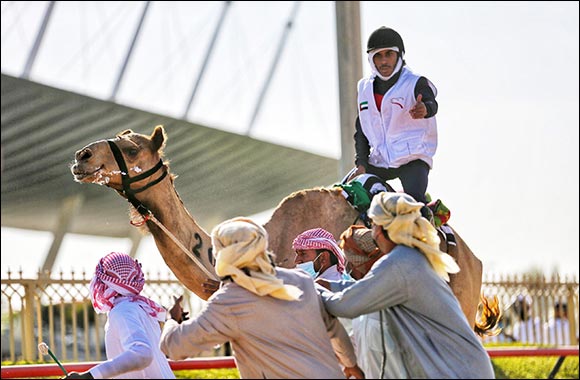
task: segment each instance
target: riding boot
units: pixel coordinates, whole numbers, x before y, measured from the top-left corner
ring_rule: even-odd
[[[425,206],[422,206],[420,211],[422,216],[426,219],[435,227],[437,227],[437,224],[436,226],[434,215],[432,211],[428,206],[424,205]]]
[[[371,227],[372,229],[372,222],[366,211],[359,214],[359,217],[366,227],[370,229]]]

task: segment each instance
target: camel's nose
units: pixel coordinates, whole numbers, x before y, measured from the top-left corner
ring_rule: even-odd
[[[75,153],[75,158],[77,162],[80,161],[84,161],[89,160],[92,156],[93,155],[91,150],[88,148],[83,148]]]

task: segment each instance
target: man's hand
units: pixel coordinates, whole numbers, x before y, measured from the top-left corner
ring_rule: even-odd
[[[343,371],[347,379],[353,378],[356,379],[365,379],[365,377],[364,373],[358,366],[358,365],[353,366],[355,367],[345,367]]]
[[[357,170],[351,174],[347,180],[347,183],[359,175],[367,173],[366,172],[365,166],[359,165],[357,167]]]
[[[174,304],[169,310],[169,311],[171,318],[179,323],[181,323],[184,321],[189,319],[188,314],[190,313],[184,311],[181,305],[181,303],[183,299],[183,295],[182,295],[178,297],[173,296]]]
[[[417,101],[414,106],[413,106],[409,112],[410,114],[413,119],[420,119],[424,118],[427,114],[427,109],[425,105],[422,101],[422,94],[417,95]]]
[[[315,282],[325,288],[330,291],[330,283],[327,281],[319,278],[315,280]]]
[[[209,279],[206,279],[202,285],[203,289],[204,292],[211,295],[212,294],[219,289],[221,282],[213,280],[208,278]]]
[[[61,378],[64,379],[94,379],[94,378],[89,371],[87,371],[85,372],[80,373],[76,372],[69,372],[67,376]]]

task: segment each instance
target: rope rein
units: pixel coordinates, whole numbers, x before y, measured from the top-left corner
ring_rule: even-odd
[[[151,213],[149,219],[152,221],[169,236],[178,247],[191,258],[206,275],[210,278],[216,281],[220,281],[218,277],[210,272],[199,260],[196,256],[191,253],[166,227]]]
[[[141,222],[129,222],[135,226],[142,226],[148,221],[154,222],[204,273],[208,277],[216,281],[220,281],[218,277],[210,272],[196,256],[191,252],[155,217],[151,211],[136,198],[135,194],[143,191],[162,181],[167,176],[168,172],[161,159],[154,167],[132,178],[128,176],[130,175],[121,152],[117,145],[112,140],[107,140],[121,172],[123,188],[123,190],[118,192],[128,200],[143,218]],[[164,169],[163,174],[155,180],[140,188],[135,190],[130,187],[131,183],[144,179],[152,175],[162,168]]]

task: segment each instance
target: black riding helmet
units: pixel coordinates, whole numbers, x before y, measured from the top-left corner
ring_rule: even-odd
[[[373,32],[370,36],[367,43],[367,54],[371,51],[376,49],[394,47],[398,47],[400,56],[402,56],[405,51],[404,44],[402,39],[398,32],[390,28],[382,26]]]

